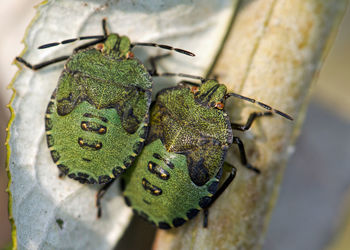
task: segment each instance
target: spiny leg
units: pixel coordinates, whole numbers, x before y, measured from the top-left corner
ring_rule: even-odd
[[[259,169],[252,166],[247,160],[245,151],[243,142],[241,140],[239,137],[233,137],[233,143],[237,145],[239,149],[241,162],[246,168],[252,170],[258,174],[260,174],[260,170]]]
[[[98,211],[97,214],[97,218],[99,218],[103,215],[102,214],[101,200],[107,191],[114,182],[117,179],[113,179],[113,180],[106,184],[102,186],[99,190],[96,195],[96,206]]]
[[[255,112],[251,113],[245,125],[240,124],[232,123],[231,124],[232,129],[243,131],[249,130],[252,124],[257,118],[265,116],[271,116],[274,114],[270,111],[266,111],[268,112]],[[240,152],[241,163],[247,168],[252,170],[256,172],[256,173],[260,173],[260,170],[254,167],[250,164],[248,163],[243,143],[238,137],[234,137],[233,139],[233,143],[237,144]]]
[[[247,124],[242,125],[242,124],[231,123],[232,130],[233,129],[243,131],[249,130],[252,124],[255,120],[257,118],[264,116],[271,116],[274,114],[270,111],[266,112],[255,112],[251,113],[246,123]]]
[[[104,37],[107,37],[109,33],[107,27],[107,25],[106,20],[108,19],[104,18],[102,20],[102,28],[104,35]]]
[[[209,209],[210,208],[207,208],[209,207],[203,209],[203,228],[207,228],[208,226]]]
[[[208,223],[209,209],[212,204],[218,199],[227,188],[234,179],[236,175],[236,168],[230,164],[226,162],[225,165],[230,168],[231,168],[231,171],[229,175],[225,181],[219,188],[214,195],[213,195],[209,204],[203,211],[204,212],[203,225],[204,228],[208,227]]]
[[[187,78],[196,79],[200,80],[202,83],[205,79],[199,76],[197,76],[181,73],[172,73],[170,72],[158,73],[156,63],[158,60],[162,59],[171,55],[170,53],[166,53],[168,54],[164,54],[153,57],[151,57],[148,59],[151,65],[151,68],[147,71],[149,72],[151,76],[158,77],[175,77],[175,76]]]
[[[27,67],[33,70],[38,70],[45,67],[50,65],[56,63],[67,60],[70,57],[68,56],[61,56],[41,63],[33,65],[26,61],[22,58],[20,57],[16,57],[16,60],[21,63],[25,65]]]
[[[158,61],[162,59],[170,56],[171,55],[170,53],[166,53],[166,54],[159,55],[157,56],[151,57],[148,59],[151,66],[151,68],[147,71],[153,76],[157,76],[158,74],[156,63]]]

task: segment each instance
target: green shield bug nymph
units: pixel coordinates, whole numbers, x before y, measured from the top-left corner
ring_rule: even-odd
[[[92,41],[76,48],[71,56],[62,56],[33,66],[22,58],[17,56],[16,60],[33,70],[37,70],[57,62],[66,61],[65,65],[47,108],[45,120],[47,143],[53,160],[61,172],[82,183],[107,183],[116,178],[130,166],[143,147],[144,141],[148,134],[149,110],[151,99],[152,75],[158,75],[155,69],[148,70],[139,60],[134,57],[131,51],[134,46],[153,46],[182,53],[191,56],[195,56],[190,52],[169,46],[150,43],[131,43],[128,37],[112,33],[108,35],[105,18],[102,23],[104,35],[98,36],[86,36],[43,45],[38,48],[43,49],[80,40],[93,39]]]
[[[189,88],[184,85],[165,89],[159,92],[150,114],[150,131],[145,143],[146,144],[141,153],[133,165],[122,178],[122,190],[127,204],[133,208],[134,212],[145,218],[160,228],[167,229],[180,226],[188,220],[192,218],[202,209],[207,209],[221,194],[234,178],[236,171],[234,167],[224,162],[226,153],[232,144],[238,144],[242,165],[258,173],[260,171],[248,163],[242,141],[237,137],[233,135],[233,129],[244,131],[250,128],[253,121],[258,117],[271,115],[275,113],[292,120],[290,116],[253,99],[233,93],[228,93],[225,85],[219,83],[215,80],[203,80],[201,85]],[[245,125],[231,123],[227,114],[224,110],[225,100],[232,96],[258,104],[269,111],[252,113]],[[218,189],[218,185],[224,167],[231,167],[231,173]],[[203,224],[207,225],[207,215]]]

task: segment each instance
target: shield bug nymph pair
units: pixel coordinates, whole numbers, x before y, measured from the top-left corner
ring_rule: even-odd
[[[100,200],[113,181],[128,169],[122,176],[122,187],[126,202],[137,213],[159,227],[165,229],[179,226],[195,216],[202,209],[207,209],[222,193],[235,177],[236,169],[225,162],[226,154],[232,144],[237,144],[242,165],[258,173],[259,169],[249,164],[242,141],[233,134],[233,130],[247,131],[256,118],[276,114],[292,120],[290,116],[263,103],[235,93],[227,93],[226,87],[215,80],[209,80],[184,74],[158,74],[155,65],[156,57],[151,60],[152,69],[148,69],[133,55],[132,48],[136,46],[151,46],[174,51],[191,56],[195,56],[191,52],[166,45],[151,43],[131,43],[128,37],[107,33],[105,19],[102,23],[104,32],[103,36],[86,36],[43,45],[38,48],[47,48],[80,40],[92,39],[92,41],[76,48],[71,56],[63,56],[33,66],[20,57],[15,58],[34,71],[57,62],[66,61],[65,66],[47,108],[45,119],[47,142],[53,160],[61,171],[69,177],[84,183],[107,183],[97,194],[98,215],[101,215]],[[232,123],[224,109],[226,100],[230,97],[236,97],[259,105],[269,111],[252,113],[245,124]],[[183,82],[177,86],[160,91],[149,114],[151,100],[152,76],[170,76],[177,75],[201,80],[201,84],[190,82]],[[232,169],[230,174],[219,188],[224,165]]]

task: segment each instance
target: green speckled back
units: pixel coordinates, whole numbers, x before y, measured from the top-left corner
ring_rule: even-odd
[[[146,145],[134,164],[123,177],[123,191],[127,204],[132,207],[134,211],[161,228],[166,229],[179,226],[195,216],[201,208],[207,207],[210,202],[212,195],[216,192],[222,171],[222,167],[227,149],[232,142],[232,132],[230,123],[226,113],[212,106],[212,102],[221,102],[226,92],[226,88],[214,81],[203,84],[199,92],[195,93],[184,87],[169,88],[160,92],[151,111],[150,130]]]
[[[114,33],[107,37],[105,43],[74,53],[68,60],[60,77],[57,89],[54,92],[47,109],[46,120],[47,141],[53,160],[61,170],[70,177],[84,183],[106,183],[117,177],[129,167],[142,149],[148,130],[150,100],[151,96],[152,79],[146,68],[136,59],[129,57],[130,43],[126,37],[120,37]]]
[[[162,91],[158,94],[156,102],[151,112],[151,126],[148,141],[152,141],[160,137],[168,152],[180,153],[186,155],[189,169],[189,173],[193,182],[200,186],[205,183],[217,173],[218,169],[222,166],[227,149],[232,142],[232,131],[229,119],[227,115],[224,111],[210,106],[211,100],[203,102],[204,97],[196,98],[200,93],[204,96],[204,92],[207,85],[203,85],[203,91],[196,94],[192,93],[188,88],[182,87],[169,88]],[[224,86],[216,83],[216,86]]]
[[[124,194],[128,204],[132,206],[137,213],[154,223],[159,227],[165,228],[177,226],[192,218],[198,213],[201,208],[200,204],[206,202],[207,198],[213,196],[208,190],[211,185],[217,186],[218,178],[213,178],[204,185],[199,187],[192,182],[188,174],[188,170],[186,156],[179,154],[167,152],[164,146],[159,139],[145,147],[132,168],[122,177],[126,188]],[[161,172],[156,169],[162,169]],[[161,159],[157,156],[161,156]]]

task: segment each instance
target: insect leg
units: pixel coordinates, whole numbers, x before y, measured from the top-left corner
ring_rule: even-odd
[[[272,116],[273,114],[273,113],[269,111],[267,112],[255,112],[251,113],[246,123],[247,124],[242,125],[242,124],[231,123],[232,130],[233,129],[243,131],[249,130],[252,124],[255,120],[257,118],[264,116]]]
[[[103,18],[102,21],[102,26],[103,32],[105,37],[107,37],[109,33],[107,27],[107,22],[106,24],[107,19],[105,18]]]
[[[203,228],[207,228],[208,226],[209,209],[210,208],[207,208],[209,207],[203,209]]]
[[[234,179],[236,175],[236,168],[230,164],[226,162],[224,164],[225,169],[227,167],[231,169],[231,171],[229,175],[222,185],[219,188],[213,196],[208,206],[204,209],[204,213],[203,226],[204,227],[206,228],[208,225],[208,221],[209,209],[212,204],[218,199],[227,188]]]
[[[157,61],[166,57],[170,56],[170,53],[166,53],[166,54],[159,55],[157,56],[151,57],[148,59],[151,66],[152,67],[148,70],[151,75],[154,76],[158,76],[158,74],[156,64]]]
[[[103,215],[102,214],[101,200],[107,191],[114,182],[117,179],[114,179],[112,180],[106,184],[102,186],[99,190],[96,195],[96,206],[98,211],[97,214],[97,218],[99,218]]]
[[[240,152],[240,157],[242,165],[243,165],[247,168],[254,171],[255,172],[259,174],[260,172],[260,170],[259,169],[252,166],[247,160],[245,151],[243,143],[239,137],[233,137],[233,142],[235,145],[236,143],[238,147]]]
[[[21,63],[25,65],[27,67],[33,70],[37,70],[43,68],[52,64],[67,60],[70,57],[68,56],[61,56],[41,63],[33,65],[26,61],[22,58],[20,57],[16,57],[16,60]]]
[[[59,175],[57,176],[61,179],[63,179],[66,175],[63,171],[59,170]]]
[[[170,72],[158,73],[156,65],[156,62],[159,60],[169,56],[171,54],[169,53],[161,55],[159,55],[154,57],[150,57],[149,60],[149,61],[151,65],[151,69],[148,70],[151,76],[160,77],[175,77],[175,76],[187,78],[196,79],[200,80],[202,83],[206,80],[204,78],[200,76],[196,76],[182,73],[172,73]]]

